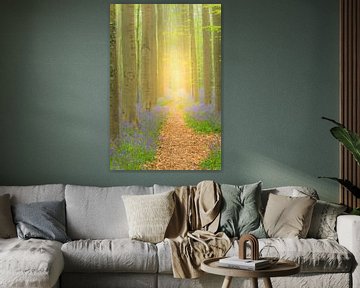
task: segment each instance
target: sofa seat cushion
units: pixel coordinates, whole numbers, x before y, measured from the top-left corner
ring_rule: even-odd
[[[354,264],[353,255],[344,247],[334,240],[326,239],[318,239],[278,238],[268,238],[266,239],[259,239],[259,248],[260,250],[266,245],[274,246],[280,254],[280,258],[294,261],[300,265],[302,273],[321,273],[334,272],[338,273],[343,272],[350,272]],[[171,258],[171,249],[168,243],[165,241],[157,244],[159,264],[159,273],[166,274],[172,273]],[[236,240],[227,254],[227,256],[233,256],[238,255],[238,243]]]
[[[24,240],[16,238],[12,238],[10,239],[0,239],[0,287],[35,287],[39,288],[44,287],[50,287],[54,286],[63,270],[64,264],[64,260],[61,251],[61,243],[55,241],[35,239]]]
[[[259,247],[260,251],[266,245],[275,247],[278,252],[281,259],[285,259],[296,262],[300,265],[302,273],[313,272],[311,273],[336,272],[350,272],[354,264],[354,259],[352,254],[343,246],[342,246],[336,241],[328,239],[315,239],[309,238],[305,239],[293,238],[268,238],[266,239],[259,239]],[[229,256],[237,255],[238,247],[236,242],[228,253]]]
[[[293,239],[285,238],[283,239],[277,238],[263,240],[263,245],[270,245],[275,247],[278,251],[281,258],[297,262],[301,267],[301,272],[350,272],[353,266],[354,260],[353,255],[343,246],[342,246],[336,241],[328,239],[314,239],[310,238],[306,239]]]
[[[145,273],[156,273],[158,267],[156,246],[153,244],[124,238],[122,239],[86,240],[80,240],[68,242],[63,245],[61,249],[63,253],[65,262],[65,272],[122,272]]]

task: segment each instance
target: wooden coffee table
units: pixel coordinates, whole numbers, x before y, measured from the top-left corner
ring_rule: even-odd
[[[270,277],[288,276],[299,273],[300,269],[299,265],[294,262],[286,260],[280,260],[269,268],[265,269],[257,270],[248,270],[233,268],[224,267],[220,266],[218,260],[222,258],[212,258],[203,261],[201,265],[201,270],[211,274],[221,275],[225,277],[222,288],[229,288],[233,277],[252,278],[253,288],[258,288],[258,278],[263,278],[264,282],[266,288],[272,288]]]

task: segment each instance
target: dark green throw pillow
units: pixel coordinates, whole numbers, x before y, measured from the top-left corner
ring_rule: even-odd
[[[47,201],[45,202],[37,202],[26,204],[16,204],[12,207],[14,219],[16,226],[18,237],[24,239],[37,238],[42,239],[53,240],[65,243],[71,239],[67,236],[65,229],[65,201]]]
[[[266,234],[262,224],[260,212],[261,181],[257,183],[240,186],[224,184],[221,185],[222,198],[222,206],[220,218],[219,231],[225,232],[230,237],[239,237],[244,234],[252,234],[258,238],[266,238]]]

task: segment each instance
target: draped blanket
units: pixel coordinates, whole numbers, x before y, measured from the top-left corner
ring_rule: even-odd
[[[202,181],[196,186],[184,186],[176,188],[174,195],[175,197],[175,211],[166,231],[165,236],[170,245],[172,253],[172,263],[173,273],[175,278],[196,278],[201,276],[202,272],[200,269],[201,262],[205,259],[224,256],[231,246],[231,242],[224,232],[220,232],[216,233],[219,224],[221,205],[221,191],[219,185],[212,181]]]

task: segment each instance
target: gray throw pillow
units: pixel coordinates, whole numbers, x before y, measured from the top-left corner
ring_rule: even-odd
[[[220,217],[219,231],[225,232],[230,237],[239,237],[244,234],[252,234],[258,238],[265,238],[266,234],[262,224],[260,213],[261,182],[240,186],[224,184],[221,185],[222,198],[222,207]]]
[[[65,231],[65,201],[48,201],[46,202],[36,202],[28,204],[15,204],[13,207],[13,213],[19,239],[20,238],[25,239],[36,238],[59,241],[64,243],[70,240]]]
[[[10,197],[8,193],[4,195],[0,196],[0,238],[11,238],[16,237],[16,231],[12,216],[11,211]]]
[[[308,238],[323,239],[328,239],[337,240],[336,224],[336,220],[338,216],[344,213],[347,208],[346,206],[333,203],[326,202],[324,201],[318,200],[315,205],[313,212],[312,217],[310,228],[308,234]]]

